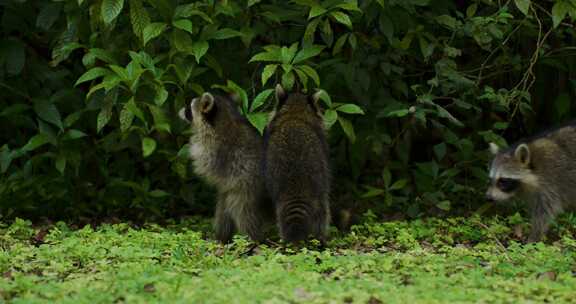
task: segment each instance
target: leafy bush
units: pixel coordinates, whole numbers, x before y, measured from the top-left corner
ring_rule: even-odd
[[[46,216],[114,215],[130,209],[130,217],[207,212],[210,192],[189,170],[186,155],[187,129],[175,113],[193,97],[207,90],[222,89],[239,94],[243,113],[261,130],[265,125],[274,83],[305,90],[322,87],[334,161],[335,204],[341,208],[360,206],[373,208],[380,214],[394,209],[416,216],[425,212],[477,210],[485,180],[486,142],[510,140],[534,131],[537,126],[563,120],[572,114],[571,97],[574,93],[572,46],[575,35],[576,4],[573,0],[543,1],[346,0],[240,1],[115,0],[35,1],[0,1],[3,13],[0,34],[0,127],[5,130],[0,136],[0,209],[3,215]]]

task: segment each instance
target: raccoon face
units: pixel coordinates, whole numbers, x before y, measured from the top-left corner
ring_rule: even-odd
[[[537,185],[537,179],[532,170],[530,163],[530,148],[525,144],[521,144],[516,147],[514,151],[509,151],[499,152],[498,147],[491,143],[491,150],[495,155],[490,167],[489,175],[490,181],[490,185],[486,193],[486,198],[490,201],[504,201],[509,199],[516,195],[521,193],[529,188]]]
[[[191,101],[190,105],[183,108],[179,111],[179,117],[185,121],[195,126],[199,126],[213,123],[214,118],[216,114],[217,108],[216,101],[213,95],[209,93],[205,93],[200,97],[195,98]]]

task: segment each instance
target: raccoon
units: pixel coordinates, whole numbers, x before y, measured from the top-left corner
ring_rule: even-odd
[[[311,235],[323,243],[327,240],[330,215],[329,203],[330,181],[329,156],[328,146],[324,132],[323,122],[318,103],[319,95],[310,96],[300,93],[287,94],[281,86],[277,84],[276,91],[276,96],[278,103],[264,134],[265,148],[264,173],[268,192],[275,204],[276,216],[281,238],[288,242],[295,242],[304,241]]]
[[[217,201],[214,225],[216,238],[223,243],[230,242],[236,230],[247,235],[254,241],[260,241],[263,237],[262,225],[265,218],[266,196],[261,167],[263,156],[263,139],[255,128],[239,113],[234,102],[231,98],[205,93],[200,97],[193,99],[189,105],[179,111],[179,116],[190,124],[193,131],[190,141],[189,155],[193,161],[194,172],[217,188]]]
[[[494,156],[489,170],[490,185],[486,193],[487,199],[491,201],[504,201],[516,196],[529,202],[532,229],[528,239],[529,243],[539,241],[546,233],[552,220],[559,214],[576,206],[576,124],[572,124],[560,127],[544,133],[539,134],[530,139],[521,141],[502,151],[495,143],[490,143],[490,149]]]

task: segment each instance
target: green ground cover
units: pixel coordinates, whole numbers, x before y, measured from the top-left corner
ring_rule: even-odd
[[[337,234],[323,251],[312,245],[307,248],[287,248],[274,242],[251,249],[250,242],[239,236],[232,245],[222,246],[209,239],[207,221],[191,221],[162,227],[154,224],[135,227],[125,224],[104,224],[94,228],[88,226],[75,230],[62,223],[36,228],[26,221],[18,220],[12,224],[0,226],[0,301],[19,303],[57,302],[66,303],[255,303],[395,303],[496,302],[500,303],[541,302],[567,303],[576,301],[576,237],[571,218],[564,217],[552,232],[548,242],[526,245],[520,242],[528,228],[520,216],[508,217],[431,219],[383,223],[368,222],[352,228],[349,233]]]

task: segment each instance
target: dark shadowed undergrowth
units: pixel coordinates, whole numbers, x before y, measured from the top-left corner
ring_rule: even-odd
[[[432,219],[382,223],[367,221],[344,234],[334,231],[334,237],[323,251],[313,243],[306,248],[290,248],[273,241],[253,249],[250,242],[238,236],[232,245],[222,246],[210,239],[209,224],[206,220],[189,220],[181,223],[163,226],[152,224],[136,227],[125,224],[109,224],[72,229],[62,222],[43,227],[36,227],[21,219],[0,227],[0,300],[16,303],[52,302],[97,303],[129,302],[134,303],[162,302],[167,303],[303,303],[376,303],[497,302],[514,303],[531,301],[560,303],[573,301],[576,283],[576,243],[573,216],[564,216],[555,227],[546,242],[526,245],[521,242],[529,228],[521,216]]]

